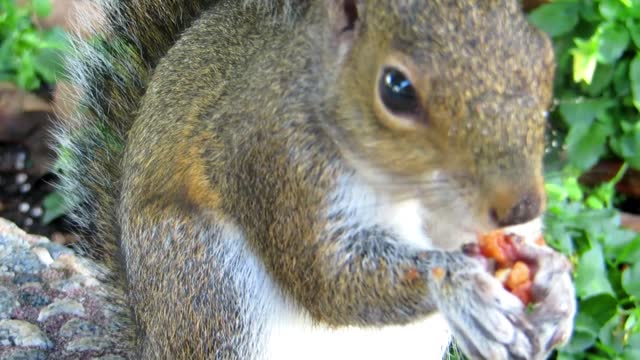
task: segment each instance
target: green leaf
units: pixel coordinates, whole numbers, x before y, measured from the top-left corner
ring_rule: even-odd
[[[615,67],[610,64],[601,64],[597,66],[592,78],[591,83],[584,86],[585,91],[591,96],[597,96],[601,94],[605,89],[609,87],[613,79],[614,75]]]
[[[630,93],[631,89],[629,71],[629,60],[620,60],[616,65],[613,78],[614,88],[615,91],[618,96],[624,96]]]
[[[48,83],[53,83],[57,80],[58,74],[62,72],[63,68],[63,60],[60,56],[59,52],[51,49],[42,49],[38,55],[34,57],[33,61],[35,69],[42,79]]]
[[[625,291],[629,294],[633,296],[637,299],[640,299],[640,262],[638,262],[626,269],[622,273],[622,285]]]
[[[629,14],[628,8],[619,0],[601,0],[599,7],[599,11],[604,18],[608,20],[614,20],[619,19],[626,18]]]
[[[606,270],[602,246],[596,242],[592,242],[591,249],[579,256],[578,263],[576,267],[575,280],[576,290],[579,298],[584,299],[597,295],[604,294],[614,295],[613,290],[606,275]]]
[[[52,5],[51,0],[32,0],[33,7],[36,14],[41,17],[46,17],[50,15],[52,10]]]
[[[599,326],[590,316],[584,316],[580,311],[575,318],[574,332],[569,343],[560,350],[572,353],[580,353],[594,345],[598,335]]]
[[[633,103],[636,109],[640,110],[640,54],[637,54],[631,62],[629,68],[629,77],[631,86],[631,90],[633,97]]]
[[[632,40],[634,44],[637,48],[640,48],[640,25],[637,20],[633,19],[627,19],[626,23],[625,23],[630,35]]]
[[[613,264],[625,263],[635,261],[640,258],[640,236],[631,230],[617,229],[611,229],[604,239],[604,247],[607,258]]]
[[[539,7],[529,14],[529,20],[534,24],[553,37],[568,33],[577,25],[579,18],[578,14],[579,8],[579,4],[567,2],[553,2]]]
[[[606,139],[608,134],[604,126],[595,122],[589,127],[575,126],[570,129],[565,140],[568,154],[571,164],[582,170],[590,169],[606,152]]]
[[[609,319],[602,327],[599,332],[599,338],[602,343],[616,352],[621,352],[624,346],[624,335],[622,331],[620,331],[620,325],[622,320],[619,314]],[[614,311],[618,304],[613,304]]]
[[[594,209],[603,209],[605,206],[603,202],[598,198],[594,196],[589,196],[585,201],[585,203],[589,208]]]
[[[640,359],[640,348],[628,348],[623,351],[622,355],[621,360],[636,360]]]
[[[58,191],[51,193],[44,198],[43,203],[44,212],[42,220],[43,224],[49,224],[54,220],[68,213],[69,209],[68,206],[63,197]]]
[[[571,127],[590,127],[597,115],[605,111],[611,106],[615,105],[615,101],[607,98],[586,99],[582,98],[575,99],[568,99],[562,101],[559,107],[559,111],[565,123]]]
[[[583,41],[579,39],[575,39],[576,47],[570,51],[573,59],[573,81],[577,83],[583,81],[588,84],[590,84],[597,66],[598,54],[597,43],[592,41]]]
[[[600,25],[596,33],[598,40],[599,47],[598,48],[598,61],[607,64],[615,62],[622,54],[626,49],[630,41],[630,37],[627,28],[615,22],[611,22]]]
[[[613,296],[609,294],[601,294],[586,299],[580,302],[579,306],[582,316],[589,316],[593,321],[597,329],[599,329],[607,323],[617,312],[617,299]]]
[[[568,198],[569,194],[569,193],[564,187],[556,184],[548,183],[546,184],[545,185],[545,189],[549,200],[564,201]]]
[[[640,170],[640,126],[637,126],[630,131],[616,138],[611,138],[611,147],[615,153],[624,159],[633,167]]]

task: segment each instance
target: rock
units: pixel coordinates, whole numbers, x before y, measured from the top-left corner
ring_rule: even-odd
[[[13,283],[17,285],[22,285],[26,283],[39,283],[43,280],[38,275],[27,273],[17,273],[13,279]]]
[[[52,343],[37,326],[28,322],[20,320],[0,320],[0,346],[33,347],[43,349],[48,349],[52,347]]]
[[[20,293],[20,303],[25,306],[29,306],[38,308],[50,304],[51,300],[47,296],[42,294],[34,293],[24,291]]]
[[[73,250],[59,244],[52,242],[49,243],[41,245],[48,250],[51,256],[54,260],[59,258],[60,256],[65,254],[69,255],[73,255]]]
[[[3,354],[3,359],[6,360],[46,360],[47,358],[46,354],[42,351],[35,349],[19,349],[7,354]]]
[[[97,336],[101,335],[103,331],[95,324],[86,320],[74,318],[68,321],[60,328],[59,332],[60,336],[67,338],[84,337],[88,337]]]
[[[19,273],[21,272],[34,274],[44,269],[45,264],[41,263],[37,255],[32,252],[28,248],[14,247],[9,246],[0,251],[0,263],[7,267],[8,271]],[[0,236],[0,244],[3,240],[1,234]]]
[[[40,260],[42,263],[48,266],[52,264],[54,261],[50,253],[46,248],[42,247],[34,247],[32,250]]]
[[[113,342],[109,338],[101,337],[85,337],[70,341],[67,345],[66,350],[74,352],[89,351],[101,351],[108,348],[113,346]]]
[[[91,360],[126,360],[125,358],[117,355],[106,355],[104,356],[91,358]]]
[[[129,311],[116,303],[109,304],[107,299],[122,297],[100,281],[103,277],[108,278],[110,274],[105,267],[90,259],[82,257],[70,249],[41,237],[29,235],[4,219],[0,219],[0,359],[27,359],[31,360],[48,359],[85,359],[102,356],[102,360],[126,360],[133,351],[133,345],[129,342],[128,334],[118,319]]]
[[[0,285],[0,320],[9,318],[13,312],[15,308],[16,308],[21,304],[17,300],[16,296],[8,289]]]
[[[79,316],[84,316],[85,312],[84,308],[82,304],[74,300],[67,299],[63,299],[54,302],[48,305],[43,309],[40,312],[38,316],[38,321],[43,322],[52,316],[64,314]]]

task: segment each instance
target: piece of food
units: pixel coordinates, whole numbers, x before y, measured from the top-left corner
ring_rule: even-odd
[[[532,296],[531,285],[532,287],[532,282],[533,281],[529,280],[524,283],[520,284],[519,286],[509,291],[515,296],[519,298],[523,304],[528,305],[533,301]]]
[[[502,231],[495,231],[479,237],[479,243],[480,253],[484,256],[495,261],[494,276],[502,283],[505,288],[518,298],[527,306],[533,299],[531,290],[534,274],[528,263],[519,255],[513,242],[515,239],[515,235],[506,234]],[[539,245],[544,246],[544,241],[541,236],[534,242]]]
[[[521,285],[531,280],[531,275],[530,270],[526,264],[521,261],[517,261],[511,269],[509,275],[504,283],[507,289],[511,290],[516,288]]]
[[[515,261],[517,257],[515,249],[512,243],[512,238],[501,231],[495,231],[482,236],[479,239],[480,250],[483,255],[488,258],[494,259],[499,267],[504,268],[511,267]]]

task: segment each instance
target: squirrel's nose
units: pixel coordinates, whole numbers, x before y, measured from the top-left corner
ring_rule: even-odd
[[[502,191],[495,194],[493,203],[490,208],[489,217],[500,227],[504,227],[524,223],[534,219],[539,216],[543,208],[544,196],[543,192],[533,191],[528,191],[520,193],[508,191]]]

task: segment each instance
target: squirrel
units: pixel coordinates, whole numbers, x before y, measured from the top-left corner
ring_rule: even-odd
[[[476,234],[526,223],[539,232],[545,201],[542,167],[546,113],[552,99],[554,56],[549,38],[529,23],[518,0],[244,0],[103,0],[98,3],[104,20],[93,25],[94,38],[77,42],[67,68],[76,90],[74,113],[62,119],[57,130],[61,184],[82,234],[107,265],[114,305],[122,307],[122,340],[129,341],[137,359],[338,359],[369,358],[442,359],[452,336],[459,349],[470,359],[542,359],[570,338],[576,307],[569,260],[549,248],[518,242],[519,250],[535,259],[538,268],[533,287],[536,303],[528,309],[490,274],[482,260],[463,251],[463,244],[475,242]]]

